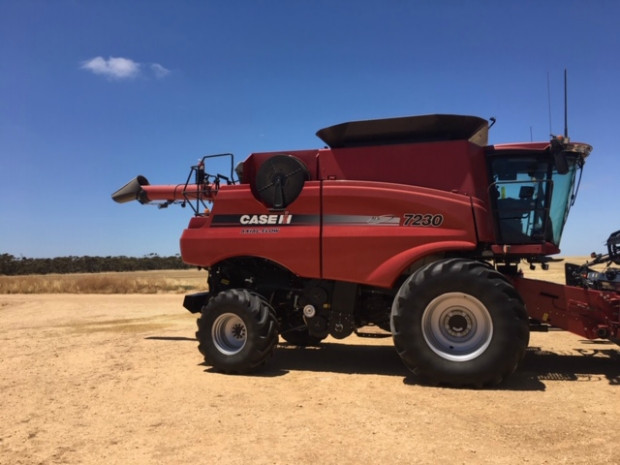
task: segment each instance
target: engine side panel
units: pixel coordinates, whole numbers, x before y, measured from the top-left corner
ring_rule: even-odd
[[[323,275],[325,279],[352,281],[380,287],[390,287],[406,267],[414,261],[427,255],[453,250],[464,251],[475,249],[477,242],[471,202],[468,196],[412,186],[358,181],[323,181],[323,228],[322,233]]]
[[[271,211],[252,195],[249,184],[222,187],[213,205],[213,209],[206,218],[193,218],[188,228],[184,230],[180,241],[181,255],[186,263],[203,267],[208,267],[228,258],[248,256],[265,258],[282,266],[301,276],[320,279],[320,182],[310,181],[305,184],[302,194],[284,211]]]

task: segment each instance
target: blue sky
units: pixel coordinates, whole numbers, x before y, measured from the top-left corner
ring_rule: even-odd
[[[601,251],[609,233],[620,228],[617,175],[620,165],[616,139],[620,118],[620,37],[618,33],[619,1],[365,1],[156,1],[0,0],[0,224],[0,252],[29,257],[50,257],[68,255],[170,255],[178,253],[178,239],[192,212],[175,206],[162,210],[134,203],[119,205],[109,199],[112,192],[139,173],[155,184],[184,183],[191,165],[204,154],[232,152],[239,162],[252,152],[314,148],[323,146],[314,133],[321,127],[352,120],[435,113],[456,113],[498,118],[490,134],[490,143],[548,139],[550,123],[555,134],[563,131],[563,69],[568,68],[570,138],[595,146],[585,168],[580,194],[567,223],[561,247],[564,255]]]

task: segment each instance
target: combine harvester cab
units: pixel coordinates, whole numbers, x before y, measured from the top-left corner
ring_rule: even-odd
[[[328,336],[343,338],[353,333],[362,336],[391,336],[404,365],[429,383],[481,386],[497,384],[516,369],[527,348],[530,328],[561,327],[588,338],[620,339],[618,285],[612,267],[598,277],[587,266],[570,268],[567,286],[525,279],[518,267],[524,261],[546,267],[550,256],[560,252],[560,240],[582,168],[592,147],[559,137],[543,143],[488,145],[488,121],[474,116],[430,115],[343,123],[323,129],[316,133],[328,146],[320,149],[252,154],[235,168],[232,154],[205,156],[191,170],[185,184],[153,186],[141,175],[112,195],[115,201],[190,205],[194,214],[179,240],[183,261],[208,270],[208,291],[185,296],[184,307],[199,315],[197,338],[206,363],[223,372],[250,372],[265,364],[280,338],[299,346],[315,345]],[[618,264],[618,234],[609,238],[609,254],[598,259]],[[226,175],[208,172],[207,165],[224,156],[230,166]]]

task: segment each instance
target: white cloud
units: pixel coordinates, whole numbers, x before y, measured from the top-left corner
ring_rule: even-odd
[[[153,63],[149,66],[157,78],[163,78],[170,73],[170,71],[161,65],[157,63]]]
[[[140,63],[128,58],[116,57],[111,57],[106,60],[103,57],[99,56],[83,62],[82,61],[81,68],[87,70],[96,74],[105,76],[111,79],[117,79],[117,80],[134,78],[140,75],[144,66]],[[152,63],[147,66],[156,78],[163,78],[171,72],[163,66],[157,63]]]
[[[102,57],[98,56],[82,63],[82,68],[90,71],[96,74],[102,75],[114,79],[126,79],[136,77],[140,71],[140,64],[130,59],[119,57],[111,57],[106,60]]]

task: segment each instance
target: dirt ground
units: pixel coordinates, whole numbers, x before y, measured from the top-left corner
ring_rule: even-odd
[[[0,464],[7,464],[302,464],[609,464],[620,463],[620,347],[606,342],[588,342],[566,332],[532,333],[530,348],[519,371],[498,388],[481,390],[455,389],[422,386],[402,365],[389,339],[364,339],[353,336],[341,341],[328,339],[321,348],[299,349],[281,344],[264,372],[253,376],[221,375],[203,365],[194,340],[195,318],[181,307],[182,295],[70,295],[0,295]]]

